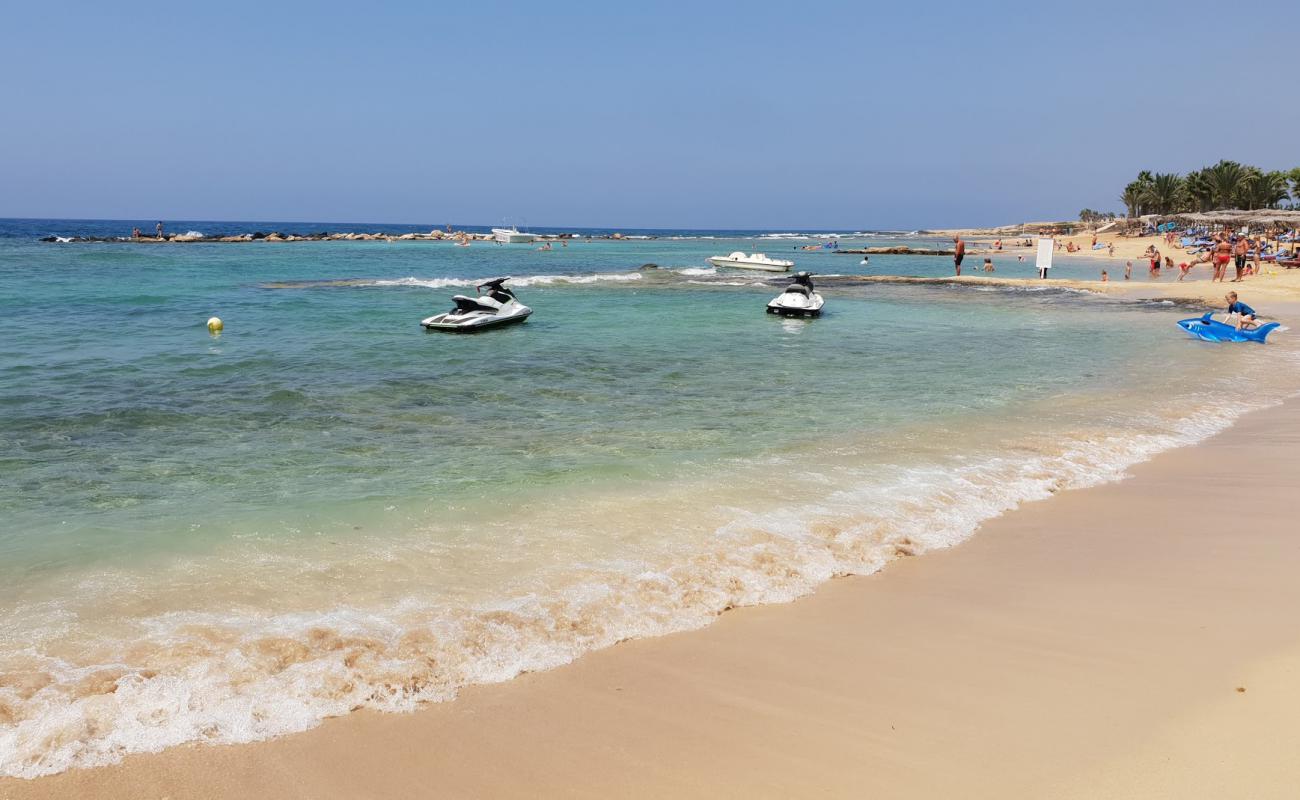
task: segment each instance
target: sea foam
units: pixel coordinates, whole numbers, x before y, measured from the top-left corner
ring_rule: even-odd
[[[955,545],[970,536],[983,521],[1059,491],[1120,479],[1128,466],[1169,448],[1194,443],[1229,426],[1234,416],[1252,407],[1245,402],[1229,413],[1205,410],[1170,420],[1152,419],[1139,431],[1111,435],[1103,429],[1045,438],[981,456],[967,453],[884,470],[879,465],[825,469],[775,456],[761,467],[797,469],[805,484],[825,489],[763,511],[733,506],[710,534],[650,556],[590,561],[493,600],[465,606],[412,597],[379,609],[347,606],[290,613],[164,613],[142,620],[137,644],[102,661],[78,663],[28,650],[26,671],[9,671],[0,689],[0,775],[32,778],[73,768],[113,763],[129,753],[153,752],[185,742],[239,743],[310,729],[324,719],[362,708],[393,712],[410,711],[423,702],[448,700],[466,685],[505,681],[525,671],[548,669],[627,638],[653,636],[701,627],[735,606],[790,601],[838,575],[871,573],[897,558]],[[20,633],[9,620],[0,630],[6,640]]]

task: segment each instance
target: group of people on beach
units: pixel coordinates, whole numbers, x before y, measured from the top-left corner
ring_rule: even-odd
[[[1241,236],[1231,236],[1222,231],[1214,237],[1215,245],[1198,259],[1197,264],[1213,258],[1213,281],[1223,282],[1226,277],[1227,266],[1230,261],[1235,263],[1235,277],[1231,282],[1241,282],[1246,274],[1257,274],[1260,266],[1260,256],[1264,242]],[[1255,257],[1254,264],[1248,266],[1248,254],[1253,250]]]
[[[1183,281],[1193,267],[1202,264],[1209,264],[1212,268],[1212,282],[1242,282],[1246,276],[1260,274],[1261,266],[1261,254],[1265,246],[1263,240],[1222,232],[1214,234],[1211,246],[1189,261],[1178,263],[1179,275],[1178,280]],[[1159,279],[1162,269],[1170,270],[1176,267],[1171,257],[1162,255],[1161,251],[1153,243],[1143,254],[1148,260],[1151,279]],[[1229,262],[1235,264],[1235,277],[1229,281],[1225,278]],[[1126,280],[1131,272],[1132,262],[1126,264]]]

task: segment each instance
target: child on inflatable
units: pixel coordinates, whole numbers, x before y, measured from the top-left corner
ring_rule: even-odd
[[[1255,328],[1258,324],[1256,312],[1253,308],[1239,301],[1236,291],[1227,293],[1224,299],[1228,302],[1227,311],[1229,317],[1236,316],[1236,326],[1238,330]]]

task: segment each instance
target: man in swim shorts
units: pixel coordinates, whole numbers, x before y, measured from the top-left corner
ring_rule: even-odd
[[[1233,246],[1232,253],[1234,257],[1235,269],[1235,277],[1232,282],[1242,282],[1247,259],[1247,254],[1249,245],[1247,239],[1243,236],[1239,236],[1237,240]]]
[[[1238,330],[1256,327],[1257,317],[1254,309],[1238,300],[1237,292],[1230,292],[1224,297],[1228,304],[1227,309],[1228,316],[1237,315],[1236,326]]]
[[[956,276],[961,277],[961,267],[965,252],[965,243],[958,234],[954,239],[955,246],[954,259],[954,263]]]

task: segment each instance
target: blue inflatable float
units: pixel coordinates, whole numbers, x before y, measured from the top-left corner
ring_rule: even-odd
[[[1268,334],[1279,327],[1279,323],[1273,322],[1265,324],[1253,329],[1238,329],[1234,326],[1214,320],[1212,314],[1208,313],[1199,318],[1181,320],[1177,324],[1191,335],[1204,341],[1217,342],[1251,342],[1264,343]]]

